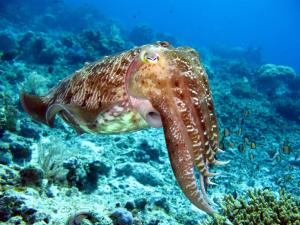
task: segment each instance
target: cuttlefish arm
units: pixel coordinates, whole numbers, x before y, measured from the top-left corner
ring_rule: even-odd
[[[189,200],[200,209],[212,215],[215,212],[212,207],[206,193],[206,187],[211,183],[209,178],[217,174],[209,172],[209,166],[213,164],[219,165],[225,163],[217,161],[214,157],[218,149],[218,131],[215,113],[206,73],[200,62],[199,57],[195,50],[190,48],[184,47],[179,48],[151,46],[142,50],[139,57],[133,62],[133,68],[128,75],[128,92],[131,97],[141,101],[150,102],[154,110],[159,113],[160,119],[163,127],[170,160],[174,174],[180,187]],[[197,184],[194,168],[198,169],[200,176],[200,188]]]

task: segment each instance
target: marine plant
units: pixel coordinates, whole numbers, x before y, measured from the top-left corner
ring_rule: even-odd
[[[236,198],[230,194],[225,196],[223,201],[222,208],[222,215],[225,217],[216,217],[213,221],[207,224],[214,225],[224,225],[229,223],[236,225],[254,225],[258,224],[267,225],[295,225],[300,224],[300,202],[294,198],[291,194],[287,194],[283,188],[279,192],[279,197],[277,198],[275,193],[268,189],[262,190],[253,189],[255,190],[249,190],[247,194],[244,194]]]
[[[63,167],[62,163],[63,155],[63,147],[55,146],[57,145],[46,146],[45,144],[39,143],[37,148],[38,150],[38,157],[37,162],[38,164],[44,172],[44,176],[47,180],[49,185],[54,183],[59,184],[63,184],[66,180],[67,170]]]

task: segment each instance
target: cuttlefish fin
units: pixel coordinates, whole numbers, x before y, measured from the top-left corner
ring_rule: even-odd
[[[43,102],[43,97],[31,95],[26,93],[21,93],[20,96],[20,100],[23,107],[26,112],[34,119],[42,123],[49,125],[47,122],[46,118],[47,108],[48,110],[48,105],[44,100]]]
[[[84,133],[84,129],[82,128],[83,126],[88,128],[89,129],[93,130],[94,127],[95,129],[97,116],[99,115],[99,110],[96,110],[84,108],[80,106],[68,104],[63,104],[57,103],[52,105],[48,108],[48,109],[46,113],[46,120],[48,125],[50,126],[53,124],[55,117],[56,114],[59,113],[65,121],[69,124],[80,134]]]

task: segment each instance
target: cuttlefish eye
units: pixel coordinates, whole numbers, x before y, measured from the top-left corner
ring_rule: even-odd
[[[157,53],[153,52],[149,52],[151,51],[147,52],[144,52],[142,55],[142,61],[144,62],[157,63],[159,60],[159,55]]]

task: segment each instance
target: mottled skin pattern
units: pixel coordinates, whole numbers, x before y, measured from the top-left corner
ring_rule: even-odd
[[[208,178],[215,175],[209,172],[209,165],[214,164],[224,164],[213,158],[218,150],[218,130],[214,107],[208,83],[208,79],[204,69],[200,62],[198,54],[194,49],[187,47],[174,48],[166,42],[159,42],[155,44],[142,46],[115,56],[107,57],[100,61],[85,67],[64,80],[47,95],[42,98],[22,93],[21,98],[24,109],[35,119],[52,126],[55,114],[59,113],[64,120],[71,125],[79,132],[115,133],[136,130],[151,126],[156,127],[163,126],[170,159],[173,171],[180,187],[189,200],[200,209],[210,214],[215,213],[206,194],[206,187],[211,183]],[[199,169],[200,179],[200,187],[197,186],[194,168]]]

